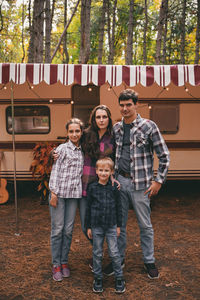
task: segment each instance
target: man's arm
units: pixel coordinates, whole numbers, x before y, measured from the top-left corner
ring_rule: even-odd
[[[155,181],[162,184],[166,179],[169,166],[170,158],[169,150],[168,149],[163,137],[162,136],[156,124],[154,122],[153,124],[153,129],[151,139],[152,137],[153,149],[158,157],[159,163],[158,169],[157,171],[157,175],[155,179]]]
[[[159,164],[156,177],[149,188],[144,194],[149,193],[149,197],[156,195],[160,189],[162,184],[166,179],[169,166],[170,158],[169,150],[168,149],[163,137],[162,136],[157,126],[154,122],[152,122],[153,126],[152,134],[151,135],[151,139],[153,147],[153,149],[155,152],[158,158],[159,162]]]

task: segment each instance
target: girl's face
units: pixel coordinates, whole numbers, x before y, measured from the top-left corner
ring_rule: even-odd
[[[80,127],[80,125],[76,124],[70,124],[67,131],[67,134],[71,142],[76,146],[80,145],[79,144],[82,133],[82,131]]]
[[[107,129],[109,123],[109,119],[108,115],[106,111],[102,109],[98,109],[96,112],[95,117],[95,119],[97,126],[100,130],[103,129]]]

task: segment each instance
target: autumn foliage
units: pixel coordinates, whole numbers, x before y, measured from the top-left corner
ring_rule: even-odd
[[[38,143],[37,143],[33,150],[33,160],[30,167],[30,170],[32,173],[33,178],[39,181],[38,190],[41,194],[41,202],[45,202],[47,201],[48,193],[49,188],[48,187],[49,179],[52,166],[52,159],[50,155],[51,150],[58,145],[55,143],[44,142],[40,142]]]

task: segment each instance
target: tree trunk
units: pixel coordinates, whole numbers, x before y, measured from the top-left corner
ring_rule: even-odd
[[[162,2],[160,8],[159,19],[157,27],[157,34],[156,47],[156,51],[155,62],[156,64],[160,64],[161,62],[161,51],[162,39],[163,29],[163,25],[165,18],[165,12],[166,0],[162,0]]]
[[[31,15],[31,0],[29,0],[28,8],[28,12],[29,28],[29,33],[30,37],[28,51],[28,63],[33,63],[34,61],[34,42],[33,27]]]
[[[107,8],[106,6],[107,14],[107,26],[108,40],[109,52],[108,59],[108,63],[110,63],[109,60],[110,60],[111,44],[111,21],[110,23],[111,18],[110,7],[110,3],[111,2],[107,1]]]
[[[52,22],[51,15],[50,4],[50,0],[46,0],[45,11],[45,63],[50,63],[51,61],[51,36]]]
[[[181,25],[181,43],[180,52],[181,58],[180,60],[181,64],[185,64],[185,57],[184,53],[185,49],[185,27],[186,11],[186,0],[183,0],[183,8],[182,12]]]
[[[28,62],[41,63],[43,62],[43,43],[44,33],[43,29],[44,23],[44,1],[46,0],[35,0],[34,2],[33,15],[33,19],[31,29],[31,33],[30,44],[31,48],[30,55],[30,59],[33,60]]]
[[[0,28],[0,33],[3,29],[4,25],[3,19],[2,10],[1,11],[2,7],[2,2],[0,5],[0,25],[1,23]]]
[[[197,22],[196,37],[196,42],[195,57],[195,64],[198,64],[199,62],[199,56],[200,40],[200,0],[197,0],[198,7],[197,10]]]
[[[113,64],[114,62],[115,48],[114,50],[115,40],[115,30],[116,18],[116,14],[117,0],[115,0],[114,3],[113,10],[112,27],[112,29],[110,26],[110,30],[112,30],[111,34],[110,35],[109,52],[108,62],[109,64]],[[110,11],[110,9],[108,10]],[[108,13],[110,14],[110,12]]]
[[[22,40],[22,50],[23,54],[21,62],[22,63],[24,62],[25,54],[24,39],[24,23],[25,15],[24,11],[25,13],[25,7],[24,2],[23,0],[22,9],[22,34],[21,32]]]
[[[105,21],[106,5],[106,1],[108,0],[103,0],[103,3],[101,17],[99,27],[99,38],[98,55],[98,64],[102,64],[103,48],[104,32]]]
[[[127,45],[126,49],[125,64],[127,65],[131,65],[133,61],[133,29],[134,23],[133,18],[134,4],[134,0],[130,0],[129,7],[129,19],[128,28]],[[146,3],[146,0],[145,1]]]
[[[67,48],[67,31],[66,31],[64,36],[63,39],[63,44],[64,56],[63,63],[68,63],[69,61],[69,56]],[[64,0],[64,27],[66,26],[67,22],[67,0]]]
[[[81,45],[80,50],[79,63],[84,64],[88,62],[90,54],[90,18],[91,4],[91,0],[82,0],[81,3]]]
[[[146,65],[147,61],[147,36],[148,20],[148,13],[147,0],[145,0],[145,10],[144,8],[145,16],[144,32],[143,35],[143,64]]]
[[[165,11],[164,16],[164,24],[163,39],[163,50],[162,63],[165,64],[166,64],[166,48],[167,36],[167,32],[168,28],[167,27],[168,23],[167,25],[168,21],[168,0],[166,0],[165,7],[164,6]]]

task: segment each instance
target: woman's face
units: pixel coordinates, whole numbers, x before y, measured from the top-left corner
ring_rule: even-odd
[[[74,145],[78,146],[79,144],[82,133],[82,131],[80,127],[80,125],[73,123],[69,125],[67,132],[67,134],[70,140]]]
[[[96,113],[95,114],[95,119],[97,126],[99,129],[99,130],[103,129],[107,129],[109,123],[109,119],[108,115],[106,111],[102,109],[97,109]]]

